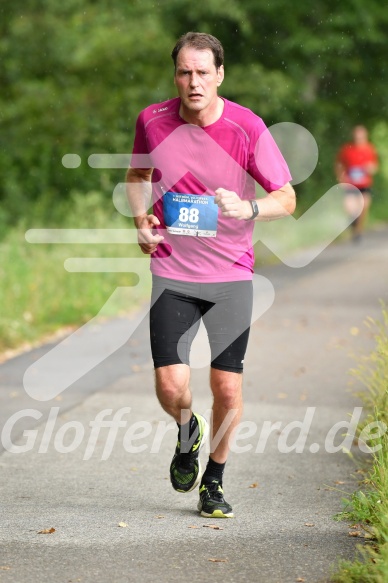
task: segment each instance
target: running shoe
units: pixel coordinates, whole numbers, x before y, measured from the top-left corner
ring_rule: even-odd
[[[198,509],[202,516],[209,518],[233,518],[234,516],[232,508],[224,499],[223,490],[220,483],[216,480],[214,480],[209,484],[203,484],[200,488],[199,492],[200,498],[198,505]]]
[[[197,420],[198,434],[190,449],[187,453],[181,453],[181,444],[179,438],[178,440],[174,456],[170,466],[170,477],[173,488],[177,491],[184,493],[192,491],[198,484],[201,477],[201,466],[199,458],[199,452],[205,442],[209,432],[209,426],[205,418],[199,414],[193,413]]]

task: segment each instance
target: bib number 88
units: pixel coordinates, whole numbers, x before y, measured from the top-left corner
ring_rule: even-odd
[[[186,222],[197,223],[199,219],[199,209],[195,208],[191,208],[189,209],[185,207],[181,207],[183,208],[180,208],[179,217],[179,221]]]

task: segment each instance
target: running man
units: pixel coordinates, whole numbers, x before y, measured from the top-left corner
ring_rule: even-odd
[[[378,168],[378,159],[376,151],[374,147],[368,140],[368,133],[366,128],[362,125],[358,125],[353,128],[352,136],[354,141],[343,145],[337,155],[335,169],[337,180],[340,183],[345,183],[356,187],[355,189],[349,188],[345,190],[345,199],[344,201],[345,209],[349,216],[356,217],[352,224],[353,237],[354,241],[359,241],[363,232],[365,223],[371,203],[371,188],[373,181],[373,176]]]
[[[254,258],[252,244],[253,221],[267,221],[289,215],[295,210],[295,193],[289,182],[291,177],[286,163],[262,120],[251,111],[218,95],[218,90],[224,78],[224,54],[222,44],[210,34],[189,32],[181,37],[172,51],[175,84],[179,97],[147,107],[138,116],[131,166],[126,174],[128,197],[138,232],[139,245],[144,253],[150,254],[153,283],[150,316],[151,347],[155,370],[156,393],[162,408],[174,418],[178,425],[178,441],[170,468],[171,484],[177,492],[190,492],[199,484],[199,510],[202,516],[216,518],[233,517],[233,510],[223,495],[223,475],[229,449],[229,440],[240,419],[242,408],[242,374],[252,312],[252,285]],[[201,477],[199,451],[207,436],[208,425],[204,417],[192,411],[189,352],[201,319],[206,327],[211,351],[210,386],[213,397],[210,454],[206,469]],[[255,181],[265,189],[267,196],[256,200]],[[217,434],[224,420],[228,422],[221,436]],[[152,214],[147,213],[152,204]]]

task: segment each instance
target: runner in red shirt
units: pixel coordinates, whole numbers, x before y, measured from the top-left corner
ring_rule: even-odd
[[[356,217],[352,224],[353,233],[353,237],[355,241],[359,240],[363,231],[365,222],[371,201],[371,188],[373,181],[373,176],[378,168],[378,159],[376,151],[374,147],[368,140],[368,132],[364,126],[360,125],[354,127],[353,132],[353,142],[343,145],[338,154],[336,160],[336,174],[338,182],[352,185],[357,189],[345,188],[345,208],[348,214]],[[362,208],[361,215],[359,209]]]

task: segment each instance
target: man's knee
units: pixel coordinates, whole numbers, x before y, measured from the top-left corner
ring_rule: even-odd
[[[236,402],[240,401],[241,397],[242,375],[237,373],[229,373],[224,371],[212,372],[212,388],[214,399],[217,403],[228,409],[230,409],[236,406]]]
[[[185,365],[172,365],[170,366],[155,368],[155,378],[156,390],[159,397],[163,397],[163,400],[174,400],[187,390],[189,382],[189,368]]]

